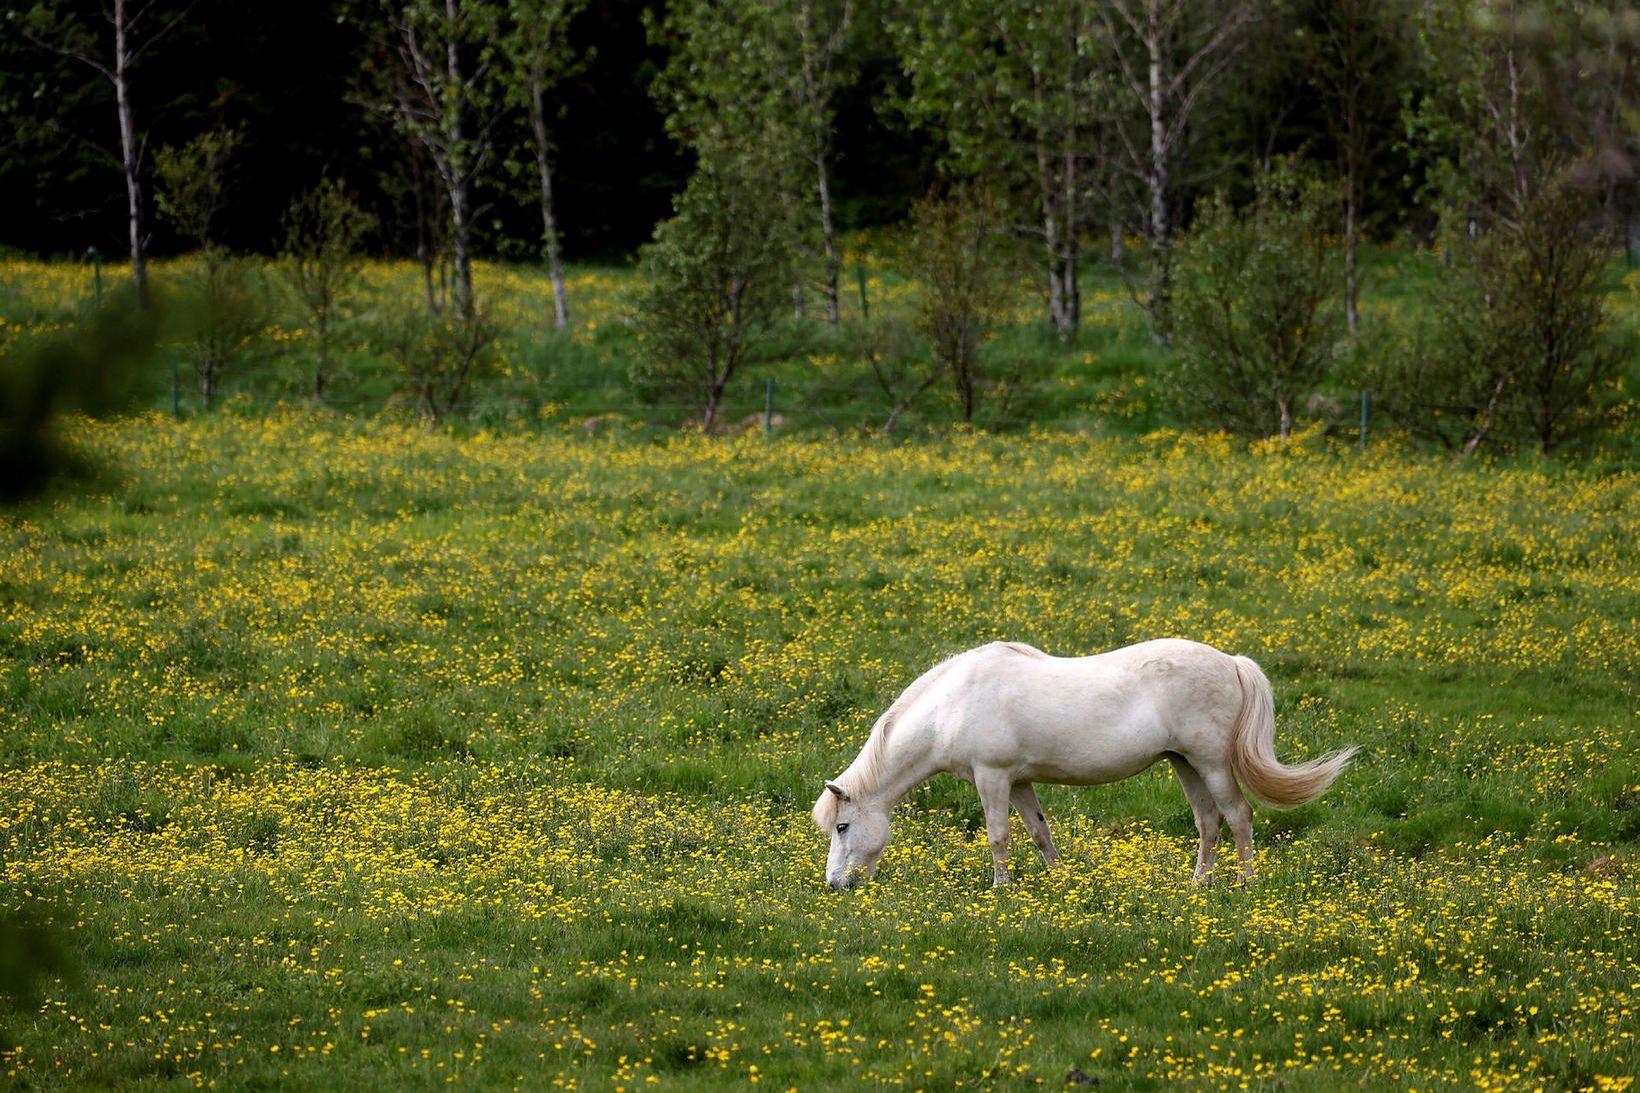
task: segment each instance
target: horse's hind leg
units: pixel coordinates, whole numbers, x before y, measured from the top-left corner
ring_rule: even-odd
[[[1167,756],[1193,812],[1199,837],[1197,861],[1193,880],[1199,884],[1209,883],[1213,876],[1217,844],[1223,819],[1217,802],[1200,775],[1182,756],[1171,753]]]
[[[1052,867],[1057,861],[1058,857],[1045,816],[1033,786],[1029,782],[1013,785],[1010,797],[1011,803],[1023,820],[1027,830],[1041,853],[1045,865]]]
[[[1254,859],[1252,839],[1252,810],[1227,764],[1198,770],[1230,828],[1235,840],[1240,867],[1240,878],[1242,882],[1252,881],[1254,874]]]
[[[988,842],[994,860],[994,886],[1006,886],[1012,882],[1007,863],[1009,836],[1009,807],[1011,784],[1007,774],[1002,771],[975,769],[973,781],[978,791],[986,819]]]

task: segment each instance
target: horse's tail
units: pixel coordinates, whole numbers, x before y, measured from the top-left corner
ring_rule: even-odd
[[[1235,777],[1248,794],[1267,805],[1292,806],[1309,802],[1323,794],[1342,771],[1358,748],[1351,746],[1302,764],[1287,766],[1278,761],[1273,748],[1275,729],[1273,694],[1267,678],[1255,661],[1237,655],[1233,659],[1242,690],[1242,703],[1231,732],[1230,761]]]

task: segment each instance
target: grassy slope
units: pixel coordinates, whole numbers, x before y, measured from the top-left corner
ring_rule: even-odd
[[[8,1017],[2,1068],[14,1083],[343,1087],[463,1083],[715,1086],[727,1077],[809,1089],[875,1079],[938,1088],[1085,1073],[1117,1086],[1326,1084],[1596,1087],[1633,1071],[1640,774],[1635,762],[1636,476],[1529,463],[1465,465],[1306,443],[1272,453],[1217,439],[955,436],[902,445],[867,439],[460,437],[291,415],[261,421],[145,419],[75,430],[118,479],[94,492],[42,502],[0,524],[0,636],[7,730],[0,740],[0,855],[8,904],[33,891],[61,899],[78,968],[37,1011]],[[827,892],[806,807],[899,688],[940,655],[1001,635],[1076,653],[1172,632],[1256,656],[1277,686],[1280,752],[1294,758],[1357,741],[1365,754],[1327,799],[1288,813],[1261,812],[1262,877],[1252,889],[1192,888],[1190,814],[1164,767],[1112,787],[1044,792],[1067,866],[1047,875],[1026,856],[1016,889],[993,894],[972,790],[942,777],[903,807],[879,883],[853,894]]]

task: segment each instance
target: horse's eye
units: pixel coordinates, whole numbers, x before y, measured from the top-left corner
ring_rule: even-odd
[[[846,823],[840,823],[835,827],[838,834],[846,833],[850,824]]]

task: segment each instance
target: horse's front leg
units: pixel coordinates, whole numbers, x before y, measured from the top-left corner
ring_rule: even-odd
[[[1057,862],[1058,855],[1043,811],[1033,786],[1029,783],[1021,783],[1012,787],[1011,803],[1023,820],[1027,830],[1041,853],[1045,865],[1051,867]]]
[[[1006,886],[1012,882],[1007,863],[1009,836],[1009,806],[1012,787],[1010,777],[1002,771],[975,770],[974,783],[979,794],[986,820],[988,843],[994,860],[994,887]]]

